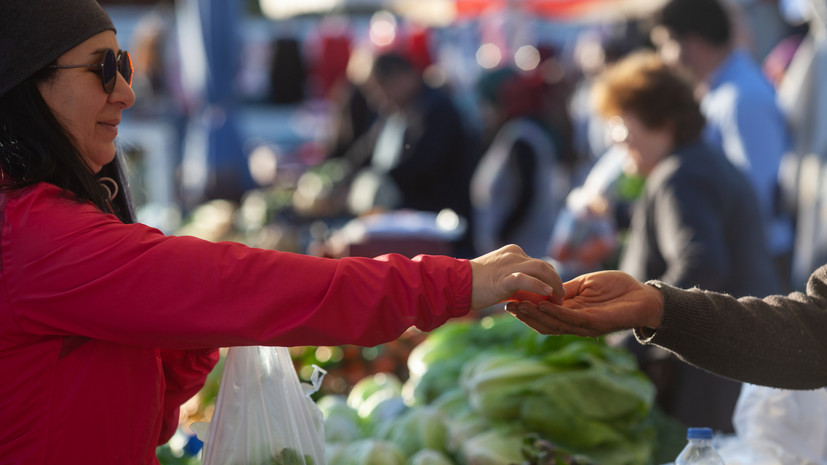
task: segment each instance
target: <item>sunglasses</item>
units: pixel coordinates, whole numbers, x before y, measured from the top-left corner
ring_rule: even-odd
[[[131,58],[129,52],[122,50],[116,54],[113,50],[109,49],[105,51],[104,60],[100,63],[88,65],[54,65],[49,68],[61,69],[84,68],[88,68],[95,71],[100,75],[102,84],[104,91],[108,94],[113,92],[117,79],[117,73],[120,73],[126,82],[131,86],[132,80],[133,68]]]

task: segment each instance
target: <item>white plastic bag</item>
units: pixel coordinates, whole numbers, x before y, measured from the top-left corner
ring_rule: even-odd
[[[205,441],[202,465],[325,465],[323,416],[309,395],[319,388],[323,371],[318,366],[312,380],[313,386],[303,385],[299,380],[288,350],[282,347],[251,347],[231,347],[227,355],[214,412]]]
[[[733,415],[733,424],[737,434],[719,446],[719,451],[727,465],[827,465],[827,388],[809,391],[785,390],[748,384],[744,384]]]

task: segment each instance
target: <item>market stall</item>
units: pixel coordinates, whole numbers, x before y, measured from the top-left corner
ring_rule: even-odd
[[[683,447],[685,428],[653,408],[654,386],[637,368],[634,359],[621,349],[609,347],[602,339],[541,336],[509,315],[493,309],[485,317],[456,320],[428,334],[412,330],[397,341],[374,348],[291,348],[299,379],[310,381],[314,365],[328,372],[313,398],[323,422],[313,434],[323,435],[326,462],[330,465],[408,464],[471,465],[541,465],[563,463],[619,465],[657,464],[671,461]],[[234,415],[234,428],[255,435],[254,427],[261,419]],[[216,397],[217,376],[207,388],[213,394],[203,400],[214,403]],[[243,383],[235,382],[235,396],[244,391]],[[274,454],[286,446],[272,443]],[[270,418],[275,423],[289,421],[284,418]],[[193,457],[189,463],[200,463]]]

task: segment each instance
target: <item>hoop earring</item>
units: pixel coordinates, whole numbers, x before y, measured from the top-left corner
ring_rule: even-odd
[[[109,177],[99,177],[98,182],[103,189],[106,190],[109,196],[109,200],[112,201],[117,195],[119,191],[118,184],[113,178]]]

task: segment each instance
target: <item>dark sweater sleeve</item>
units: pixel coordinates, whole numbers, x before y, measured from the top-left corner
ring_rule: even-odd
[[[827,284],[827,266],[823,266],[810,277],[805,294],[797,292],[786,296],[770,296],[763,299],[748,297],[737,299],[729,295],[696,289],[682,290],[654,280],[648,283],[662,290],[664,298],[664,317],[661,325],[656,331],[641,329],[634,331],[641,342],[658,345],[674,352],[687,362],[717,374],[740,381],[788,389],[813,389],[827,386]]]

